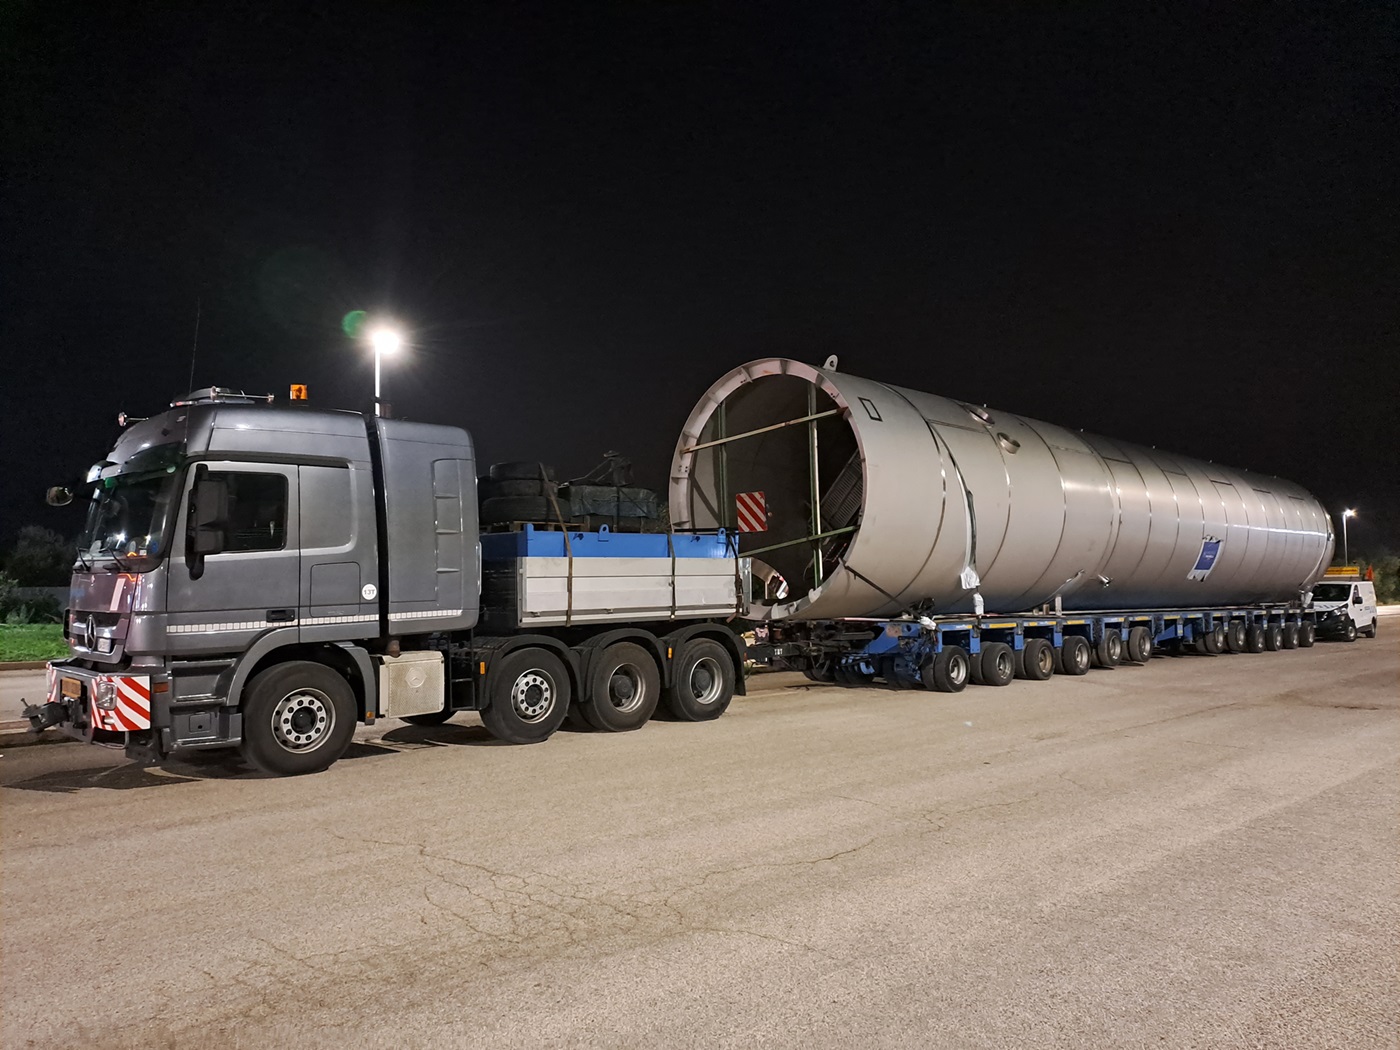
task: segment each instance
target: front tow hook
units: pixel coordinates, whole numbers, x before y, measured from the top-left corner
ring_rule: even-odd
[[[57,725],[63,721],[66,713],[63,704],[50,702],[39,705],[26,705],[22,711],[22,716],[31,723],[30,733],[39,734],[51,726]]]

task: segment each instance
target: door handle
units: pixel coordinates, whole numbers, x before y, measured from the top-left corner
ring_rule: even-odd
[[[286,622],[292,621],[296,619],[296,611],[292,609],[274,609],[267,612],[266,618],[269,623]]]

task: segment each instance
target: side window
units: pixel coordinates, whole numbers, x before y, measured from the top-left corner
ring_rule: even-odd
[[[267,473],[211,472],[208,477],[226,482],[229,496],[228,513],[225,523],[225,552],[268,551],[282,549],[285,545],[288,502],[288,485],[285,475]]]

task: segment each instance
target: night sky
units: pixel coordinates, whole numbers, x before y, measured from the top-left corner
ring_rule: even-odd
[[[414,5],[251,6],[122,4],[94,17],[67,5],[12,0],[3,6],[3,227],[0,231],[0,345],[3,349],[0,544],[26,522],[77,532],[75,512],[44,507],[43,487],[72,479],[108,449],[119,409],[145,417],[188,388],[198,311],[194,381],[278,394],[300,381],[323,407],[365,407],[372,388],[370,357],[339,330],[344,313],[359,308],[399,319],[414,344],[385,374],[396,415],[468,427],[485,461],[541,458],[577,476],[614,448],[635,460],[640,480],[661,488],[681,424],[707,386],[734,365],[761,356],[840,357],[842,370],[1289,478],[1314,491],[1334,515],[1352,505],[1351,552],[1400,541],[1400,7],[1394,4],[1250,5],[883,5],[618,4],[453,5],[436,14]]]

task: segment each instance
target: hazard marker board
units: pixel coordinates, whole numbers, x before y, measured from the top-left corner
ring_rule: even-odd
[[[767,532],[767,517],[765,495],[761,490],[757,492],[741,493],[736,496],[736,517],[739,532]]]

